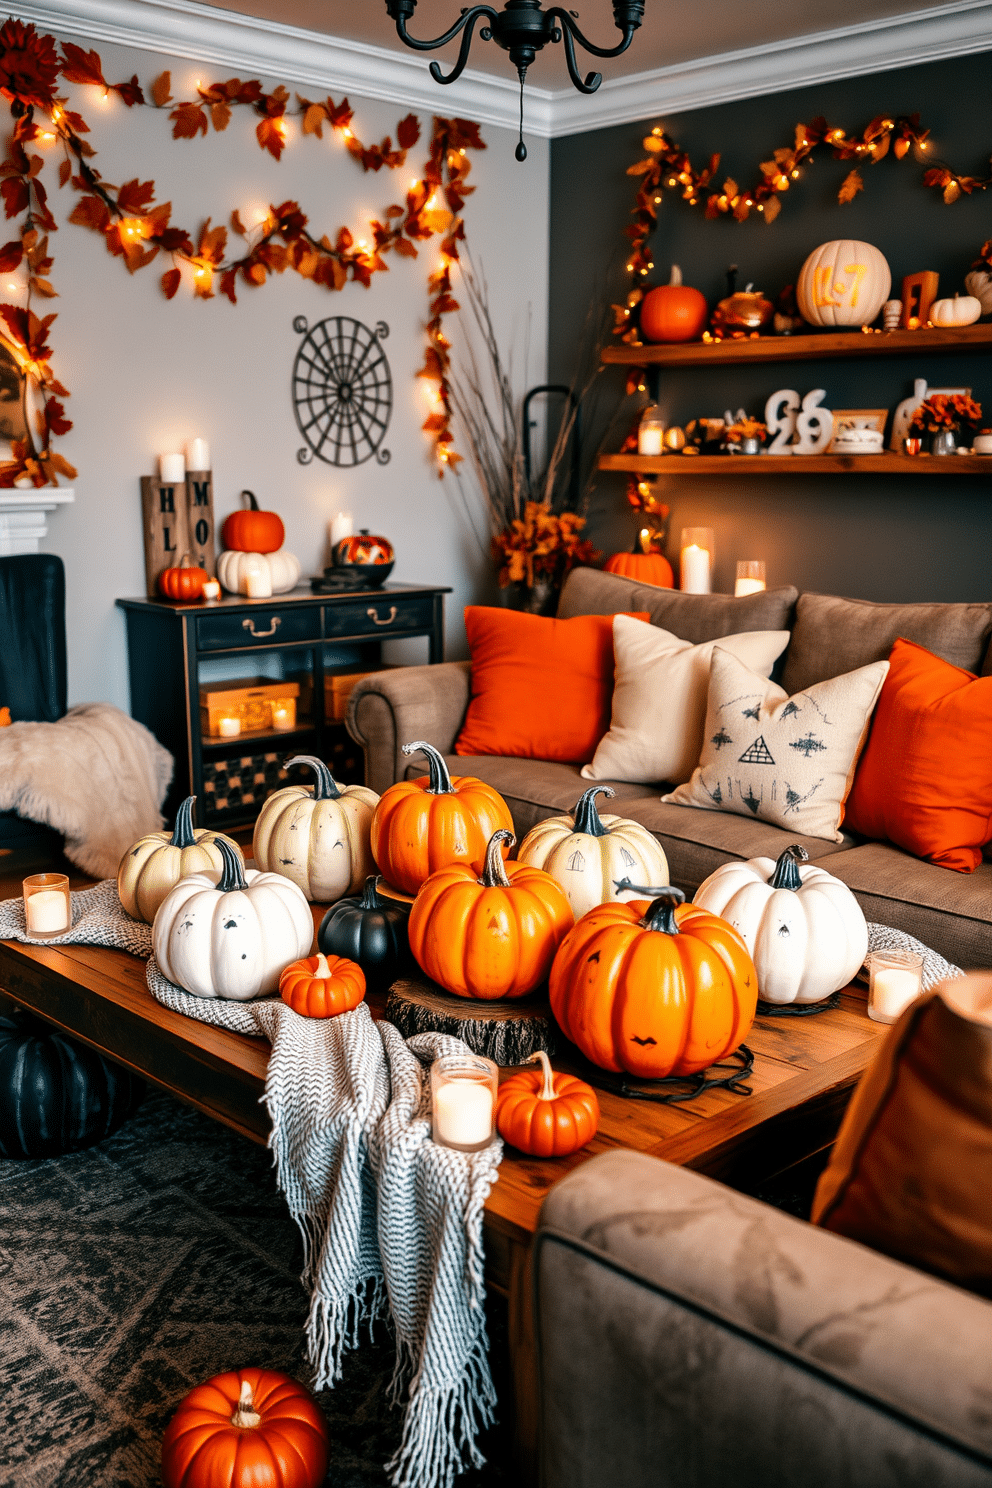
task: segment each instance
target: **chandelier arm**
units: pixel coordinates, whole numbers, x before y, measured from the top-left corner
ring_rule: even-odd
[[[491,19],[495,14],[490,7],[480,6],[466,12],[461,22],[464,28],[458,57],[451,71],[446,76],[442,73],[440,65],[436,60],[429,63],[429,70],[435,82],[443,85],[452,83],[460,77],[468,61],[473,37],[475,21],[484,15]],[[489,39],[490,34],[486,28],[479,34],[485,39]]]
[[[551,8],[546,14],[557,19],[563,26],[567,57],[572,36],[586,52],[599,57],[608,58],[620,55],[628,49],[640,24],[640,17],[643,13],[643,5],[638,3],[620,5],[614,4],[615,21],[622,34],[622,41],[612,48],[600,48],[587,39],[566,10],[558,6]],[[625,12],[624,18],[620,19],[620,11]]]
[[[387,11],[395,21],[397,34],[403,43],[413,49],[421,51],[435,50],[453,40],[464,28],[468,28],[462,46],[464,51],[467,37],[469,45],[475,21],[484,16],[491,22],[496,21],[497,13],[490,5],[478,5],[464,11],[457,22],[441,36],[430,41],[414,38],[407,31],[404,11],[406,7],[387,1]],[[464,67],[465,63],[459,56],[458,71],[445,78],[437,78],[436,81],[451,82]]]
[[[597,91],[602,81],[602,74],[598,72],[589,72],[583,81],[578,71],[576,55],[569,25],[565,24],[560,34],[563,42],[567,69],[572,84],[580,93],[588,95]],[[563,17],[564,13],[556,9],[548,14]]]

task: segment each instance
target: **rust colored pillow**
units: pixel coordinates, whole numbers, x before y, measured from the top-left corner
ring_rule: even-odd
[[[992,975],[980,973],[949,981],[907,1009],[881,1042],[878,1052],[850,1101],[828,1165],[818,1183],[812,1211],[812,1222],[985,1295],[992,1296],[992,1018]]]
[[[561,620],[501,609],[472,606],[465,609],[465,624],[472,659],[471,698],[463,727],[455,746],[457,755],[496,755],[584,764],[591,760],[599,742],[609,728],[614,677],[613,615],[593,615]],[[647,612],[637,612],[633,618],[648,620]]]
[[[960,872],[973,872],[981,861],[983,847],[992,837],[992,677],[982,678],[948,663],[917,644],[900,638],[891,649],[889,670],[875,712],[870,738],[860,761],[846,809],[845,826],[865,837],[889,841],[917,856]]]

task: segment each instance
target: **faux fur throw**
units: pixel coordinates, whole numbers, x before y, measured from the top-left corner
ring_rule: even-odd
[[[148,729],[108,703],[75,706],[58,722],[18,722],[0,731],[0,810],[15,810],[21,817],[50,826],[65,836],[65,855],[82,870],[99,879],[115,877],[121,857],[139,836],[162,828],[161,806],[172,775],[173,760]]]

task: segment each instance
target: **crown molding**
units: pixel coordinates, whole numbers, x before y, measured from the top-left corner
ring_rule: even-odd
[[[28,0],[15,6],[18,17],[59,33],[238,69],[299,85],[341,91],[431,112],[442,108],[485,124],[516,130],[519,93],[513,78],[467,70],[455,84],[439,89],[420,57],[268,21],[188,0]],[[992,49],[992,0],[953,0],[953,3],[673,65],[647,72],[605,80],[595,95],[582,95],[567,87],[553,91],[526,87],[525,131],[535,137],[554,138],[743,99]]]

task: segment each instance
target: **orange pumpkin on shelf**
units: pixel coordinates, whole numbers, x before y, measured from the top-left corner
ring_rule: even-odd
[[[276,552],[283,546],[285,535],[284,523],[276,513],[259,509],[255,494],[247,489],[240,494],[248,499],[249,507],[230,513],[224,522],[221,533],[222,546],[227,550],[265,554]]]
[[[211,1488],[317,1488],[324,1483],[329,1461],[329,1434],[327,1422],[307,1389],[289,1376],[270,1370],[248,1368],[219,1375],[195,1387],[182,1401],[164,1433],[162,1448],[162,1481],[166,1488],[192,1488],[209,1484]]]
[[[657,587],[674,588],[674,573],[671,565],[662,553],[653,550],[650,545],[651,538],[648,529],[642,529],[635,541],[633,551],[616,553],[608,558],[604,566],[605,571],[628,577]]]
[[[188,602],[201,598],[203,586],[208,580],[209,576],[205,570],[193,564],[188,554],[184,554],[178,566],[165,569],[158,577],[157,584],[160,594],[173,601]]]
[[[401,748],[406,756],[420,751],[428,756],[429,776],[396,782],[383,793],[373,815],[371,829],[371,850],[377,866],[388,882],[406,894],[416,894],[426,879],[441,868],[460,863],[479,873],[486,861],[487,847],[494,832],[503,827],[512,836],[512,817],[504,800],[494,788],[473,776],[450,776],[443,756],[425,741],[416,741]]]
[[[360,966],[349,959],[320,952],[317,955],[293,962],[284,969],[279,979],[279,990],[282,1000],[299,1015],[310,1018],[328,1018],[353,1010],[363,1000],[366,990],[366,978]]]
[[[569,934],[556,957],[550,980],[550,1006],[563,1032],[598,1067],[649,1079],[698,1073],[727,1056],[740,1045],[754,1022],[757,999],[757,975],[743,938],[724,919],[686,903],[681,891],[668,886],[651,892],[654,899],[607,903],[587,913]]]
[[[481,877],[472,868],[461,864],[442,869],[426,879],[414,903],[407,928],[410,948],[421,969],[453,995],[481,1000],[523,997],[546,979],[557,950],[575,921],[565,891],[543,870],[515,862],[504,863],[502,853],[516,841],[511,831],[500,829],[491,836]]]
[[[641,303],[640,318],[640,332],[645,340],[657,343],[676,343],[700,339],[706,326],[709,312],[706,299],[699,290],[683,284],[681,271],[678,265],[673,265],[668,285],[656,287],[648,292]]]
[[[504,1139],[522,1152],[539,1157],[565,1156],[575,1152],[592,1140],[598,1129],[600,1111],[597,1096],[591,1086],[574,1076],[554,1072],[545,1051],[539,1051],[530,1057],[541,1064],[539,1070],[525,1070],[511,1076],[500,1084],[496,1104],[497,1129]]]

